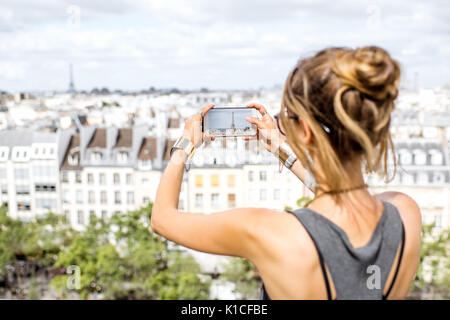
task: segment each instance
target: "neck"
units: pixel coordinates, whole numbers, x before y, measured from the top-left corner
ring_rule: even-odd
[[[335,205],[339,205],[333,197],[333,193],[340,190],[344,190],[345,192],[338,192],[343,202],[341,203],[343,207],[351,207],[355,204],[360,203],[372,203],[372,197],[366,187],[362,170],[362,160],[360,156],[345,164],[344,165],[344,170],[346,171],[348,178],[343,186],[338,190],[330,190],[330,188],[324,185],[318,184],[319,188],[313,200],[316,206],[318,203],[326,203],[331,201]],[[316,169],[322,173],[320,167]],[[351,189],[347,191],[344,189]]]

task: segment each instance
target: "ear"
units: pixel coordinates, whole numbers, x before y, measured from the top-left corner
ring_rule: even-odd
[[[304,119],[300,118],[298,120],[298,124],[296,127],[296,135],[301,141],[304,145],[308,145],[311,143],[312,139],[312,133],[311,129],[309,125]]]

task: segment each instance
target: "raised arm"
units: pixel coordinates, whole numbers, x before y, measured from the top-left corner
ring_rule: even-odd
[[[244,257],[251,259],[253,253],[257,251],[257,243],[255,236],[258,232],[258,217],[268,210],[252,208],[237,209],[211,214],[181,212],[177,209],[185,162],[187,155],[183,150],[177,148],[174,152],[160,181],[152,211],[151,224],[153,231],[172,241],[195,250],[211,253]],[[186,121],[183,137],[190,140],[197,147],[203,142],[204,136],[201,130],[201,115],[197,114]],[[202,109],[203,115],[214,106],[210,105]]]

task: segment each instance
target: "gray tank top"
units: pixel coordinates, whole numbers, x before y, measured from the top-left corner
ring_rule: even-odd
[[[336,290],[336,299],[368,300],[373,299],[385,299],[389,294],[396,279],[403,253],[405,232],[401,218],[396,207],[388,202],[382,201],[384,205],[382,215],[369,242],[364,247],[354,248],[351,244],[346,233],[332,221],[308,208],[301,208],[291,212],[306,229],[313,241],[317,251],[329,299],[331,299],[331,294],[328,277],[325,271],[325,265],[327,266]],[[385,296],[383,292],[387,278],[391,270],[399,245],[401,245],[399,261],[391,284]],[[259,299],[270,299],[263,285]]]

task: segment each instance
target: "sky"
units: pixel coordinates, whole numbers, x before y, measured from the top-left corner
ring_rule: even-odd
[[[333,46],[358,47],[366,45],[377,45],[386,49],[402,65],[402,86],[409,88],[431,88],[450,84],[450,0],[358,0],[327,1],[323,0],[230,0],[222,1],[194,0],[186,1],[164,0],[87,0],[77,1],[55,0],[1,0],[0,5],[0,92],[66,90],[69,84],[69,64],[73,64],[75,86],[78,91],[106,87],[110,89],[139,90],[152,87],[163,88],[198,89],[202,87],[213,89],[253,89],[282,86],[288,73],[299,59],[312,55],[323,48]]]
[[[232,118],[232,113],[228,110],[223,110],[213,109],[208,113],[209,121],[209,128],[214,129],[222,129],[231,128]],[[234,111],[234,120],[236,128],[244,129],[252,125],[244,118],[248,116],[252,117],[256,116],[254,109],[245,108],[247,109],[241,109],[237,111]]]

